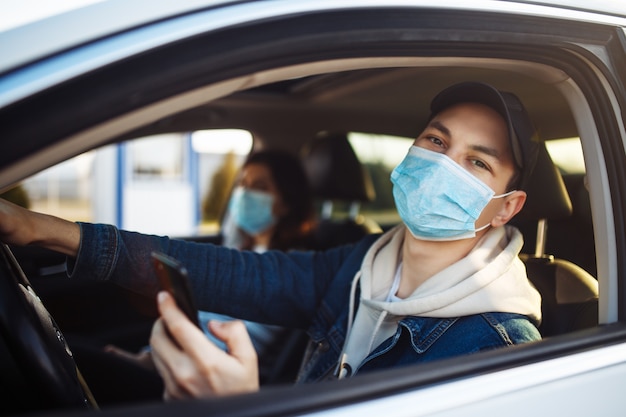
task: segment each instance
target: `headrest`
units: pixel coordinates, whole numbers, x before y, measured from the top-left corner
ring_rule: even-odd
[[[311,184],[315,197],[326,200],[360,201],[365,202],[375,199],[375,193],[370,176],[360,163],[349,142],[346,134],[333,134],[317,137],[311,141],[303,153],[303,165]]]
[[[554,220],[569,217],[572,213],[572,204],[567,190],[562,177],[558,169],[554,164],[543,142],[539,147],[536,164],[528,182],[527,191],[527,200],[522,210],[515,219],[528,220],[552,219]]]

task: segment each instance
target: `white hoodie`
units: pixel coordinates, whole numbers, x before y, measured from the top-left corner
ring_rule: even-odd
[[[398,322],[407,315],[426,317],[449,318],[491,312],[505,312],[526,315],[537,321],[541,319],[541,297],[527,278],[524,263],[517,257],[523,245],[522,235],[515,227],[507,226],[494,228],[488,231],[467,256],[433,276],[422,284],[405,300],[386,301],[398,270],[405,229],[402,224],[381,236],[367,252],[360,270],[353,279],[347,339],[343,349],[342,362],[349,364],[351,369],[356,369],[369,353],[383,341],[396,332]],[[355,290],[359,281],[361,289],[358,311],[353,322]]]

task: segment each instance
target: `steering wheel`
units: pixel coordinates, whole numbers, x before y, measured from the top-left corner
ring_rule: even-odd
[[[42,408],[97,408],[97,405],[79,372],[70,350],[61,332],[35,292],[7,244],[0,245],[0,352],[5,358],[0,359],[3,366],[13,369],[11,381],[0,381],[0,385],[13,386],[18,383],[18,390],[27,390],[31,408],[33,403]],[[12,407],[20,407],[14,403]]]

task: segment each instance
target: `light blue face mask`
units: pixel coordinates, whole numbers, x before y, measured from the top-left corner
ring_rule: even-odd
[[[491,199],[511,195],[514,191],[496,196],[492,189],[444,154],[435,152],[416,146],[412,146],[404,160],[392,171],[393,194],[399,215],[414,237],[424,240],[444,241],[471,238],[479,231],[487,228],[489,224],[476,229],[475,222]]]
[[[242,187],[236,187],[233,192],[229,206],[232,217],[237,226],[250,235],[256,235],[265,231],[276,223],[277,220],[273,214],[274,196],[269,193],[246,189]]]

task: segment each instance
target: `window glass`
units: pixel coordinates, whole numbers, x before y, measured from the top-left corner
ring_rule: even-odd
[[[80,155],[35,175],[7,194],[7,198],[38,211],[77,221],[105,222],[129,229],[155,233],[164,232],[175,235],[217,233],[230,191],[242,164],[252,145],[252,136],[247,130],[219,129],[140,138],[120,145],[112,145]],[[412,138],[352,132],[348,136],[353,149],[371,177],[376,194],[375,200],[361,206],[359,213],[383,226],[390,226],[400,221],[395,208],[389,176],[394,167],[400,162],[413,142]],[[565,175],[585,172],[582,148],[578,137],[547,141],[546,146],[555,163]],[[335,204],[333,213],[334,217],[349,216],[350,206]],[[164,223],[170,224],[173,229],[157,226]],[[162,222],[163,216],[170,217],[170,222]],[[147,216],[145,212],[151,212],[155,216]]]
[[[157,135],[108,146],[83,154],[52,167],[28,179],[5,195],[8,199],[35,210],[75,221],[99,222],[112,224],[125,229],[149,233],[183,236],[219,232],[219,225],[230,191],[242,164],[252,147],[252,136],[248,131],[228,129]]]
[[[17,189],[12,191],[13,195],[18,195],[15,191],[20,190],[20,200],[14,202],[23,202],[25,206],[37,211],[65,218],[75,221],[88,221],[92,220],[90,201],[94,191],[91,181],[92,168],[95,152],[87,152],[41,172],[24,181]]]
[[[188,163],[185,159],[185,147],[184,134],[170,134],[166,135],[159,135],[138,139],[127,143],[127,153],[126,158],[129,162],[131,173],[131,179],[134,181],[157,181],[161,180],[180,181],[184,180],[185,169],[189,167]]]
[[[585,167],[582,147],[579,137],[568,138],[546,141],[546,148],[553,161],[564,174],[568,174],[585,173]]]
[[[392,226],[400,221],[393,198],[390,176],[393,169],[403,159],[415,138],[409,138],[393,136],[352,132],[347,136],[357,156],[371,177],[376,194],[375,200],[362,205],[361,214],[373,220],[383,227]]]
[[[199,225],[202,233],[215,233],[219,231],[220,224],[228,199],[231,190],[242,165],[252,148],[253,137],[249,131],[234,129],[199,130],[192,134],[192,148],[199,158],[198,171],[198,182],[201,212]]]

